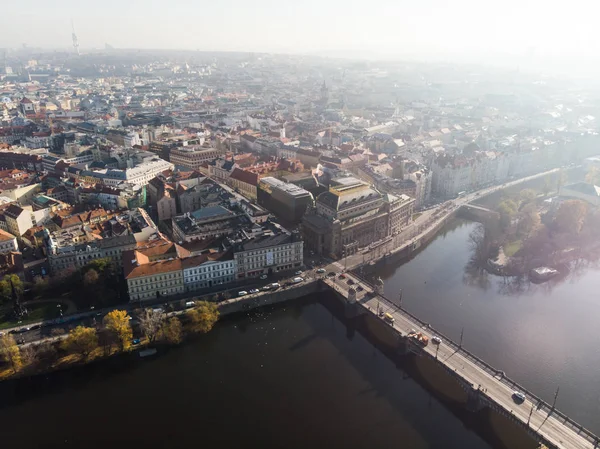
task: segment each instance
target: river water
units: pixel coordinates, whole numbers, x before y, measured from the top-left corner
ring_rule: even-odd
[[[385,295],[397,303],[402,289],[402,306],[458,343],[463,328],[463,346],[550,403],[559,387],[556,407],[600,435],[600,282],[600,268],[596,265],[580,265],[563,278],[536,285],[513,278],[505,278],[475,271],[470,268],[469,262],[472,252],[469,245],[469,235],[478,224],[457,220],[450,225],[427,247],[409,262],[399,267],[388,267],[378,271],[385,283]]]
[[[146,361],[132,356],[33,379],[0,384],[0,427],[5,447],[197,447],[207,444],[217,447],[278,448],[282,447],[409,448],[500,448],[479,418],[447,403],[411,377],[410,359],[390,360],[358,331],[348,327],[338,302],[327,297],[315,297],[223,320],[208,334]],[[520,284],[489,275],[475,276],[465,271],[470,255],[468,236],[476,224],[457,220],[411,261],[400,267],[380,270],[388,297],[397,298],[402,287],[404,306],[457,341],[464,325],[464,346],[550,402],[557,386],[561,386],[556,406],[596,432],[600,432],[600,389],[596,388],[600,367],[598,318],[600,314],[600,274],[594,267],[583,268],[563,280],[539,285]]]
[[[5,447],[190,447],[307,448],[311,447],[378,448],[490,448],[479,432],[471,430],[467,411],[461,419],[409,377],[358,332],[349,332],[337,301],[326,298],[314,298],[221,321],[210,334],[149,360],[117,359],[36,379],[0,384],[0,426]]]

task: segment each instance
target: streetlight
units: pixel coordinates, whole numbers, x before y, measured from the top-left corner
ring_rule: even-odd
[[[399,296],[399,308],[402,309],[402,301],[403,293],[402,289],[400,289]]]

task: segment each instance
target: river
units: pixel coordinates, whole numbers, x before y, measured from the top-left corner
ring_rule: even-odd
[[[141,361],[132,356],[34,379],[3,383],[0,387],[0,422],[3,444],[7,447],[33,448],[48,447],[192,447],[305,448],[309,447],[380,448],[447,448],[476,449],[492,447],[483,439],[481,430],[473,431],[469,412],[453,412],[408,376],[359,333],[348,332],[339,301],[326,298],[319,302],[314,298],[223,320],[210,333],[151,359]]]
[[[502,448],[490,433],[485,413],[472,415],[425,388],[412,366],[414,358],[390,359],[377,349],[359,328],[354,332],[342,314],[340,303],[325,296],[305,299],[243,315],[226,317],[208,334],[145,361],[133,355],[46,376],[0,384],[0,423],[3,443],[8,447],[196,447],[207,444],[220,447],[304,448],[308,447],[383,448]],[[403,288],[403,305],[457,341],[464,325],[464,346],[551,402],[557,386],[561,386],[556,406],[596,432],[600,430],[598,409],[600,393],[595,387],[600,363],[598,326],[600,278],[595,268],[585,268],[561,281],[539,285],[515,284],[493,276],[465,276],[469,256],[468,235],[477,224],[457,220],[411,261],[399,267],[381,269],[387,295],[396,298]]]
[[[384,281],[386,296],[398,302],[401,288],[403,307],[458,342],[463,328],[463,346],[552,404],[557,388],[559,388],[556,407],[596,433],[600,435],[600,389],[596,387],[600,374],[600,268],[596,265],[579,266],[564,278],[538,285],[471,270],[469,263],[472,252],[469,245],[469,235],[478,224],[457,219],[409,262],[399,267],[386,267],[378,272]]]

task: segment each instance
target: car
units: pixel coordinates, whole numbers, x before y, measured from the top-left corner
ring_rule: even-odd
[[[436,336],[432,337],[432,339],[433,343],[438,345],[442,343],[442,341],[440,337]]]
[[[240,291],[239,293],[238,291],[238,296],[241,297],[249,294],[248,293],[247,291]]]
[[[295,272],[295,276],[299,276],[302,275],[303,272],[300,270],[299,270]]]
[[[263,291],[268,291],[272,288],[270,287],[272,286],[268,285],[263,287],[260,289]]]
[[[34,330],[39,329],[42,327],[40,326],[42,325],[39,324],[31,326],[31,330]]]
[[[140,343],[140,339],[133,339],[132,342],[133,345],[139,345]]]
[[[251,289],[250,292],[250,294],[255,294],[260,292],[260,290],[256,289]]]
[[[333,272],[329,272],[327,275],[327,277],[335,277],[335,273]]]
[[[338,278],[343,279],[347,278],[346,277],[343,273],[339,275]]]
[[[322,268],[320,268],[316,270],[316,274],[317,273],[321,274],[326,272],[326,270]]]
[[[195,306],[195,302],[193,301],[189,301],[185,302],[185,307],[187,308],[191,308]]]
[[[520,403],[524,402],[526,399],[526,398],[525,394],[519,391],[513,391],[512,395],[513,399],[515,402]]]
[[[265,274],[264,274],[260,276],[260,279],[263,280],[267,279],[267,275]]]
[[[362,291],[365,289],[360,285],[359,284],[356,288],[357,291]]]
[[[273,289],[277,289],[281,287],[282,286],[278,283],[272,283],[271,285],[270,283],[270,288]]]
[[[355,283],[352,279],[348,279],[347,282],[348,285],[353,285]]]

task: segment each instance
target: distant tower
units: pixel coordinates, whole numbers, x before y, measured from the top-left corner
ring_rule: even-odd
[[[79,44],[77,35],[75,33],[73,20],[71,20],[72,28],[72,37],[73,47],[75,51],[75,52],[78,56],[80,55],[79,48]]]
[[[325,81],[324,80],[321,89],[321,102],[327,105],[329,101],[329,91],[328,89]]]

